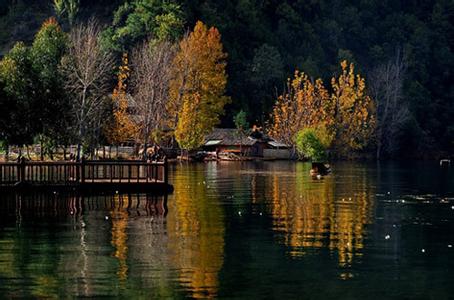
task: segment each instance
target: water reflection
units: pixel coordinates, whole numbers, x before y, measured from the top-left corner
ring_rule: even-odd
[[[219,163],[176,165],[171,167],[170,179],[176,191],[166,199],[141,194],[96,196],[64,195],[0,195],[0,298],[18,298],[109,297],[158,299],[163,298],[310,298],[332,299],[341,295],[359,298],[369,295],[397,298],[407,294],[411,298],[447,299],[452,290],[454,212],[454,174],[435,168],[413,168],[391,165],[380,166],[335,163],[332,174],[320,180],[313,180],[309,175],[310,164],[290,162]],[[338,281],[353,278],[345,282]]]
[[[182,286],[190,293],[190,297],[197,298],[211,298],[217,295],[219,284],[218,274],[223,265],[224,245],[224,234],[225,228],[224,213],[219,201],[219,197],[215,187],[211,182],[213,174],[206,172],[203,165],[189,165],[187,172],[180,172],[174,175],[173,183],[176,191],[169,203],[169,214],[167,218],[168,234],[170,249],[174,266],[180,270],[179,280]]]
[[[0,278],[7,281],[9,285],[0,285],[1,294],[6,297],[56,298],[63,295],[90,297],[94,296],[137,295],[142,293],[147,296],[166,297],[174,295],[174,284],[171,279],[174,275],[169,272],[156,273],[149,269],[143,272],[143,261],[160,269],[169,269],[169,262],[163,255],[168,247],[165,239],[146,238],[153,234],[165,232],[165,216],[167,212],[166,198],[143,195],[122,195],[90,197],[75,195],[38,195],[13,195],[3,196],[0,206],[1,230],[0,257]],[[140,288],[139,292],[133,288]]]
[[[366,173],[366,169],[359,166],[354,169],[343,169],[320,180],[314,180],[308,176],[310,167],[308,164],[296,164],[290,165],[272,164],[267,166],[268,175],[263,177],[264,182],[262,184],[268,187],[263,199],[272,218],[272,229],[279,233],[285,245],[291,248],[290,255],[294,257],[302,256],[308,251],[323,248],[327,248],[337,255],[339,265],[344,267],[351,265],[354,259],[362,256],[366,231],[366,226],[372,222],[374,195],[374,184]],[[252,180],[252,185],[256,185],[259,180],[256,178]],[[252,186],[251,191],[261,190],[257,186]],[[251,199],[259,199],[258,195],[253,195]]]

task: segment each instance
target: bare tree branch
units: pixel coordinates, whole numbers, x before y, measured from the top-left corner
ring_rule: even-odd
[[[103,103],[103,97],[107,95],[109,88],[109,83],[114,61],[112,55],[102,50],[100,44],[99,40],[101,28],[96,21],[92,20],[87,23],[78,25],[73,28],[70,33],[70,41],[69,54],[63,59],[62,68],[66,78],[66,87],[74,97],[72,108],[76,119],[77,133],[79,137],[79,142],[87,142],[89,136],[89,132],[93,133],[100,132],[98,127],[102,125],[99,119],[102,115]]]
[[[175,54],[175,49],[174,45],[168,42],[161,42],[157,44],[143,43],[134,49],[131,58],[132,73],[131,76],[131,85],[132,97],[136,111],[136,115],[138,119],[140,139],[142,143],[146,146],[150,141],[157,142],[156,140],[152,140],[152,134],[162,129],[167,118],[166,107],[169,96],[169,84],[171,76],[170,70],[172,61]]]
[[[386,63],[375,68],[370,75],[370,90],[377,105],[377,158],[379,159],[383,151],[392,154],[396,151],[398,135],[400,134],[402,127],[410,118],[410,112],[407,103],[404,102],[402,89],[404,81],[404,76],[406,68],[399,50],[395,57]]]

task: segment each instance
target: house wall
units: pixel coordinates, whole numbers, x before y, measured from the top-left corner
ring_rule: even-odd
[[[263,157],[265,158],[272,159],[290,159],[291,157],[291,151],[288,149],[264,149],[263,153]]]

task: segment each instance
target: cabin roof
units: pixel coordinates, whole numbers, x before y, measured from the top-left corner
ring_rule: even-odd
[[[243,145],[244,146],[251,146],[260,141],[259,140],[248,136],[244,134],[240,134],[237,129],[225,128],[215,128],[212,132],[205,137],[205,142],[204,146],[212,146],[216,145],[229,146]]]
[[[269,145],[275,148],[290,148],[290,146],[286,144],[273,140],[272,140],[268,142]]]

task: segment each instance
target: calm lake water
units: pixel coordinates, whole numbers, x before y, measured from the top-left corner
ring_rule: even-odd
[[[115,297],[146,298],[206,298],[215,297],[255,299],[259,298],[350,299],[448,299],[454,296],[454,169],[441,169],[436,162],[368,164],[354,163],[335,163],[332,174],[320,180],[313,180],[309,175],[310,164],[288,162],[214,163],[172,166],[170,179],[176,191],[166,199],[143,195],[111,195],[82,197],[75,195],[0,195],[0,298]]]

